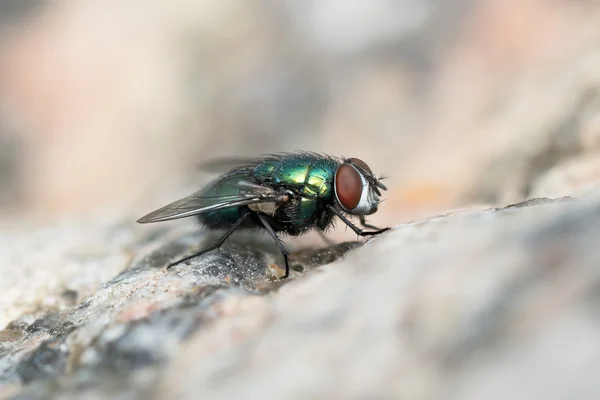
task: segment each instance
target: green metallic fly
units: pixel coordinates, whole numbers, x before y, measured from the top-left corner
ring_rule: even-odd
[[[197,192],[163,207],[139,219],[137,223],[149,223],[167,221],[197,215],[201,223],[209,228],[226,230],[223,236],[210,246],[168,265],[168,268],[219,248],[235,230],[243,228],[265,229],[275,241],[284,258],[285,264],[285,278],[289,276],[288,253],[276,232],[297,236],[313,228],[322,232],[332,225],[334,217],[338,217],[359,236],[377,235],[390,228],[380,229],[366,223],[365,216],[376,212],[380,201],[380,189],[387,190],[364,161],[357,158],[339,158],[306,152],[271,155],[244,161]],[[366,231],[356,226],[347,217],[358,216],[361,225],[374,231]]]

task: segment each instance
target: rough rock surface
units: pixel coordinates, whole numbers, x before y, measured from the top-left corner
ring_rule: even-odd
[[[127,249],[126,241],[144,250],[132,253],[129,263],[121,257],[109,258],[92,248],[87,256],[80,253],[79,267],[116,272],[96,289],[55,293],[64,300],[53,311],[15,317],[0,333],[0,392],[7,398],[184,398],[341,398],[474,399],[533,398],[560,399],[575,396],[580,399],[599,399],[600,341],[599,287],[600,197],[598,193],[578,199],[538,199],[506,208],[463,211],[401,225],[355,249],[356,243],[344,243],[320,250],[294,250],[292,280],[278,281],[271,277],[279,260],[266,239],[235,238],[219,253],[209,254],[166,272],[164,262],[199,245],[204,234],[162,229],[132,230],[129,224],[119,224],[104,231],[116,249]],[[11,247],[32,239],[29,235],[14,240]],[[13,269],[27,268],[14,258]]]

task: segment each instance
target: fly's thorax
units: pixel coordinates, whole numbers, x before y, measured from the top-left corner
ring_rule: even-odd
[[[338,168],[335,175],[334,186],[336,198],[343,210],[348,213],[354,215],[368,215],[376,212],[380,201],[377,185],[383,188],[385,187],[379,184],[367,164],[361,160],[354,158],[346,159]]]
[[[333,198],[333,184],[335,172],[338,164],[330,159],[303,155],[272,160],[257,165],[254,169],[254,174],[257,180],[279,186],[292,187],[294,192],[302,196],[314,198],[316,197],[327,200]]]
[[[299,202],[297,210],[296,215],[297,222],[304,223],[310,223],[317,219],[318,215],[317,216],[318,208],[318,203],[317,199],[313,198],[302,197]]]

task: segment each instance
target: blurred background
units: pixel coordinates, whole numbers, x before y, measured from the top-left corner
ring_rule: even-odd
[[[382,225],[391,225],[451,209],[480,204],[504,204],[535,196],[578,195],[600,180],[600,1],[590,0],[479,0],[314,0],[292,1],[175,0],[167,3],[141,0],[0,0],[0,223],[19,217],[51,220],[89,214],[114,207],[135,218],[205,183],[192,177],[199,161],[220,156],[251,156],[278,151],[311,150],[362,158],[377,172],[388,175],[386,201],[370,221]]]

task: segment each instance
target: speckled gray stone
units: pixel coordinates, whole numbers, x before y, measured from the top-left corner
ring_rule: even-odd
[[[131,234],[145,251],[134,252],[130,264],[122,263],[122,270],[71,306],[39,315],[33,320],[27,315],[14,319],[0,335],[0,386],[7,396],[20,394],[26,398],[281,398],[344,398],[471,399],[532,398],[563,399],[577,393],[579,399],[600,397],[597,372],[600,368],[599,257],[600,196],[594,195],[579,199],[538,199],[504,208],[458,212],[401,225],[357,248],[357,243],[344,243],[321,250],[294,251],[292,280],[278,281],[270,277],[268,265],[279,262],[276,250],[266,239],[236,238],[219,253],[211,253],[167,271],[164,263],[212,239],[199,232],[165,230]]]

